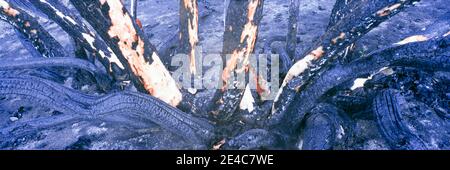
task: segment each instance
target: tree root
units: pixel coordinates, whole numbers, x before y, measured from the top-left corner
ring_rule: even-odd
[[[61,112],[69,116],[63,116],[64,119],[56,118],[58,124],[67,120],[79,119],[127,122],[128,119],[145,123],[149,121],[153,122],[173,133],[181,136],[187,140],[199,144],[205,144],[212,136],[213,127],[208,123],[202,120],[197,119],[178,110],[148,95],[128,92],[115,93],[103,96],[95,96],[83,94],[49,81],[37,78],[25,76],[15,76],[14,75],[0,77],[0,95],[10,95],[19,96],[34,103],[36,103]],[[33,124],[39,128],[40,123]],[[50,123],[43,123],[52,125],[51,120]]]
[[[287,74],[282,84],[274,103],[272,111],[272,115],[278,115],[286,110],[285,106],[291,104],[294,94],[304,89],[305,84],[322,76],[319,73],[328,68],[334,62],[337,55],[342,52],[345,48],[353,43],[365,34],[380,24],[396,14],[407,6],[416,1],[417,0],[408,0],[404,1],[396,0],[398,1],[389,2],[381,1],[367,4],[362,4],[354,9],[355,12],[341,20],[327,31],[316,44],[315,46],[304,55],[299,56],[295,59],[296,63],[292,67]],[[359,18],[364,18],[362,22],[357,22]],[[293,85],[292,88],[288,86]]]

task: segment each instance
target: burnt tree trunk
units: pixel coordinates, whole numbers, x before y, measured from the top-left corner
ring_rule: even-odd
[[[62,4],[56,0],[42,0],[38,1],[30,1],[34,6],[40,10],[59,25],[66,32],[74,39],[76,45],[85,49],[90,53],[96,57],[104,66],[109,74],[117,80],[123,80],[125,76],[124,73],[125,73],[123,64],[120,62],[118,58],[106,44],[103,40],[93,32],[77,17],[73,14]],[[77,50],[83,52],[83,49]]]
[[[197,0],[180,0],[180,7],[179,12],[180,18],[179,37],[180,43],[179,48],[180,52],[185,53],[183,54],[188,54],[190,63],[190,73],[194,75],[196,74],[196,47],[198,43],[198,21],[199,17],[198,4]]]
[[[263,15],[262,16],[263,6],[263,0],[230,0],[226,13],[225,24],[225,28],[222,54],[223,58],[224,68],[222,75],[223,86],[222,89],[223,94],[219,102],[220,103],[217,114],[221,120],[229,118],[236,109],[243,95],[244,89],[246,84],[242,82],[235,84],[233,79],[238,76],[248,76],[250,71],[253,74],[257,74],[254,68],[250,68],[250,55],[253,53],[258,36],[258,28]],[[256,82],[256,86],[258,86],[259,82]],[[232,55],[229,57],[226,55]]]
[[[297,40],[298,24],[299,8],[300,0],[290,0],[289,14],[288,27],[288,33],[286,39],[286,51],[287,53],[290,57],[292,59],[294,58],[296,54]]]
[[[17,30],[30,41],[33,46],[42,56],[47,57],[65,57],[67,54],[62,46],[40,25],[36,19],[23,10],[4,0],[0,0],[0,19],[5,21],[12,25]]]
[[[118,57],[125,67],[127,71],[131,76],[133,82],[139,91],[148,93],[174,106],[178,105],[183,98],[177,86],[175,81],[170,74],[161,61],[155,47],[150,43],[145,35],[136,23],[123,5],[120,0],[71,0],[72,3],[80,13],[82,17],[86,19],[99,34],[106,43]]]

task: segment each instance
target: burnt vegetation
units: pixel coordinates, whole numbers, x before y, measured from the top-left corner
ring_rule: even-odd
[[[219,80],[226,86],[216,90],[186,89],[180,87],[170,73],[175,68],[169,64],[174,53],[184,53],[190,62],[187,73],[194,76],[202,74],[196,47],[202,41],[199,37],[200,20],[212,12],[204,6],[209,2],[198,0],[179,0],[178,34],[157,48],[149,39],[137,14],[140,9],[138,0],[132,0],[130,9],[120,0],[70,0],[70,6],[58,0],[0,0],[0,18],[3,24],[10,24],[21,38],[24,46],[33,56],[22,60],[3,60],[0,64],[0,149],[306,149],[310,150],[337,149],[450,149],[450,27],[449,12],[423,30],[396,43],[366,54],[356,52],[356,42],[384,22],[406,9],[420,2],[416,0],[336,0],[325,32],[305,52],[296,50],[303,37],[298,33],[302,0],[289,0],[287,35],[273,35],[262,40],[258,35],[264,13],[265,0],[226,0],[222,52],[223,70]],[[276,54],[280,55],[280,91],[272,91],[264,85],[265,79],[256,75],[257,70],[248,64],[255,53]],[[49,19],[58,25],[73,41],[75,52],[69,52],[38,22],[41,17]],[[240,75],[257,77],[251,80],[257,87],[247,94],[245,88],[235,90],[232,77]],[[246,94],[254,99],[252,109],[239,107]],[[263,95],[277,94],[275,100],[262,101]],[[258,40],[263,44],[262,50],[256,50]],[[250,84],[239,84],[244,87]]]

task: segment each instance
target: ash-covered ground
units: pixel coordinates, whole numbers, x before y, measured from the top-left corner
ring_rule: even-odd
[[[198,149],[198,146],[193,146],[182,138],[167,131],[155,124],[151,128],[135,129],[112,123],[82,121],[63,124],[56,128],[31,131],[19,138],[12,141],[0,137],[0,149],[6,149]],[[429,25],[444,20],[450,20],[449,15],[445,16],[450,10],[450,2],[446,0],[423,0],[413,6],[406,9],[371,31],[362,38],[356,42],[356,54],[363,55],[389,46],[409,36],[414,35],[427,29]],[[178,35],[178,17],[179,4],[178,0],[139,0],[138,17],[142,23],[144,31],[152,43],[159,49],[174,37]],[[297,55],[302,54],[313,45],[326,30],[334,1],[330,0],[301,0],[298,33],[300,39],[297,49]],[[199,26],[199,45],[202,49],[203,54],[221,54],[224,28],[224,0],[199,0],[200,15]],[[393,149],[382,136],[372,113],[367,111],[348,116],[352,119],[352,138],[345,144],[331,147],[335,149],[365,149],[376,150]],[[264,42],[273,35],[285,36],[287,32],[289,1],[285,0],[266,0],[264,6],[264,15],[262,20],[255,52],[257,54],[263,53]],[[37,105],[23,104],[18,97],[0,96],[0,128],[6,128],[14,124],[53,115],[62,114],[55,110],[44,108]],[[40,54],[32,54],[24,41],[12,26],[0,20],[0,56],[2,60],[21,60]],[[88,94],[101,95],[105,93],[86,82],[72,70],[59,69],[55,72],[62,74],[62,79],[58,82],[69,88],[76,89]],[[56,24],[37,11],[34,15],[39,18],[39,22],[62,44],[66,51],[73,55],[74,46],[68,35]],[[428,148],[437,149],[450,149],[450,145],[440,142],[445,139],[450,139],[450,122],[447,118],[441,129],[431,129],[437,133],[445,136],[429,136],[426,140],[437,140],[436,144]],[[209,146],[201,149],[210,149],[223,138],[227,141],[234,136],[219,136]],[[241,125],[233,135],[237,135],[257,125]],[[213,93],[207,91],[197,93],[196,98],[210,98]],[[421,80],[438,76],[422,73],[417,73]],[[442,92],[447,95],[445,101],[450,102],[450,93],[448,84],[444,84],[447,88]],[[427,121],[432,121],[440,118],[432,115],[430,119],[420,119],[426,128]],[[440,76],[449,78],[450,70],[446,72],[438,72]],[[425,109],[421,111],[429,114],[436,114],[435,111]],[[406,84],[416,83],[409,80],[397,80]],[[234,129],[224,125],[223,130],[229,131]],[[419,101],[408,105],[422,105]],[[75,10],[70,4],[64,0],[65,4]],[[129,7],[129,1],[125,0],[125,4]],[[29,73],[34,71],[24,70]],[[443,110],[448,114],[449,110]]]

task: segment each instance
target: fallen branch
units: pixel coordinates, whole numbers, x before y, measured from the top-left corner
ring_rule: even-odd
[[[354,1],[356,0],[337,0],[332,10],[329,23],[327,27],[327,30],[334,26],[341,20],[349,15],[359,15],[357,14],[353,14],[353,9],[357,8],[359,5],[371,3],[371,2],[364,0]],[[339,60],[345,62],[349,61],[349,58],[353,53],[356,48],[355,47],[355,43],[352,43],[352,44],[345,48],[344,52],[340,58]]]

